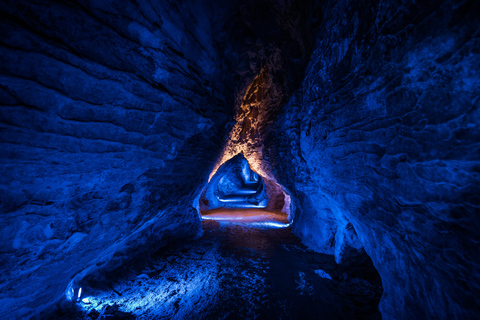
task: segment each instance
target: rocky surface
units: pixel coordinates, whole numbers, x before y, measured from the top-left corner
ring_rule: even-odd
[[[114,314],[120,319],[129,316],[139,319],[315,319],[320,315],[325,319],[381,319],[377,306],[382,292],[380,279],[370,260],[357,261],[354,268],[345,268],[336,264],[333,256],[316,253],[305,247],[297,236],[293,235],[290,228],[253,227],[249,224],[211,221],[203,221],[204,235],[199,239],[173,245],[159,252],[140,268],[129,270],[107,290],[102,286],[85,286],[84,299],[77,305],[77,309],[57,310],[51,319],[90,319],[94,316],[105,319]]]
[[[348,257],[364,247],[381,275],[384,289],[380,307],[384,319],[476,319],[480,311],[478,300],[480,289],[478,243],[480,192],[480,55],[478,1],[436,1],[427,3],[376,1],[365,4],[353,1],[332,1],[325,9],[325,14],[303,84],[283,108],[275,123],[275,129],[265,140],[264,156],[270,164],[278,181],[289,190],[296,208],[294,229],[310,246],[320,251],[334,253],[338,262],[348,262]]]
[[[231,83],[233,75],[227,68],[214,44],[215,24],[202,18],[202,10],[209,10],[203,3],[196,7],[167,2],[158,3],[119,1],[54,2],[50,1],[3,1],[1,5],[0,88],[1,153],[0,198],[1,204],[0,229],[1,254],[0,317],[12,319],[31,316],[65,296],[68,287],[79,288],[84,277],[103,279],[126,261],[137,258],[175,238],[197,236],[200,232],[200,218],[193,206],[194,198],[201,190],[215,161],[233,113],[227,100],[233,100]]]
[[[261,177],[251,169],[248,162],[242,154],[238,154],[221,165],[209,182],[202,194],[199,201],[199,210],[203,211],[221,208],[266,208],[269,202],[269,198],[275,196],[266,194],[265,185]]]
[[[198,199],[222,147],[224,138],[233,123],[234,105],[271,53],[282,49],[283,55],[293,57],[291,66],[305,64],[306,58],[302,37],[295,36],[306,32],[296,22],[309,10],[293,0],[280,4],[275,12],[264,10],[275,2],[214,1],[205,0],[192,3],[137,1],[76,1],[22,0],[1,2],[0,85],[0,211],[0,318],[21,318],[34,315],[65,297],[70,291],[77,292],[84,279],[104,280],[130,260],[135,260],[176,238],[197,236],[200,231],[200,219],[197,210]],[[304,68],[293,68],[297,81]]]

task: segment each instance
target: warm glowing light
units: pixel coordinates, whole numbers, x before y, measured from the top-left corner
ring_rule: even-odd
[[[263,139],[264,133],[272,123],[271,113],[272,109],[280,106],[279,93],[281,90],[278,86],[267,67],[264,67],[253,80],[246,90],[241,103],[237,110],[235,117],[236,122],[231,131],[222,152],[209,177],[209,183],[221,165],[241,152],[249,164],[251,170],[257,173],[263,180],[267,182],[267,188],[275,189],[275,192],[283,192],[284,196],[284,205],[281,211],[286,214],[291,221],[292,219],[290,208],[291,200],[287,191],[279,184],[274,176],[270,167],[270,163],[264,161],[263,150]]]
[[[246,90],[243,98],[242,103],[237,111],[235,118],[236,122],[229,135],[229,138],[220,157],[210,175],[209,180],[211,179],[221,165],[239,153],[243,153],[253,170],[262,176],[266,176],[266,174],[261,166],[262,155],[263,139],[257,134],[261,127],[265,125],[265,111],[263,107],[262,100],[253,100],[249,98],[256,94],[262,86],[266,86],[265,80],[266,78],[266,69],[264,68],[255,78]]]

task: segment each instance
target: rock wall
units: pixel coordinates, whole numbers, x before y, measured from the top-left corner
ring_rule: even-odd
[[[431,2],[389,1],[331,1],[324,8],[324,17],[303,83],[275,120],[275,129],[265,139],[264,158],[269,162],[278,181],[290,191],[295,207],[295,231],[312,247],[320,251],[335,254],[338,262],[344,262],[364,248],[372,259],[382,278],[384,291],[380,307],[384,319],[474,319],[479,315],[480,308],[477,298],[480,294],[478,243],[480,192],[480,56],[479,3],[474,1],[435,1]]]
[[[234,1],[204,0],[192,2],[164,1],[99,1],[7,0],[0,3],[0,104],[0,314],[4,318],[22,318],[39,313],[82,286],[86,295],[90,285],[107,285],[119,270],[175,238],[197,236],[200,231],[199,214],[194,208],[233,123],[234,111],[246,89],[273,53],[281,51],[283,56],[291,58],[285,65],[292,81],[299,81],[308,55],[304,37],[309,34],[305,26],[316,19],[304,19],[316,13],[302,1]]]
[[[235,104],[235,122],[228,136],[221,155],[209,177],[212,178],[218,168],[224,163],[238,154],[242,153],[248,161],[251,168],[261,176],[265,184],[266,191],[270,198],[266,210],[279,211],[290,214],[290,201],[288,195],[271,172],[270,163],[263,158],[264,137],[271,130],[280,109],[287,102],[288,98],[301,81],[312,47],[314,31],[321,17],[321,9],[320,2],[305,0],[280,1],[274,0],[265,0],[261,1],[240,1],[237,13],[230,20],[229,26],[235,30],[230,41],[243,44],[238,51],[242,54],[231,57],[238,62],[240,68],[246,61],[250,61],[250,73],[239,72],[239,84]]]
[[[200,231],[200,219],[193,205],[195,195],[200,192],[217,157],[233,113],[233,76],[214,42],[214,37],[219,31],[228,15],[211,11],[228,9],[199,2],[195,5],[179,4],[175,1],[150,2],[110,1],[2,1],[0,60],[0,202],[0,318],[15,319],[33,315],[64,297],[69,282],[75,291],[86,282],[107,284],[115,270],[176,238],[197,236]]]

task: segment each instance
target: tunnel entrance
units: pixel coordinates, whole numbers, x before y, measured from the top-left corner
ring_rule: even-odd
[[[270,179],[261,176],[251,168],[249,163],[243,154],[239,153],[230,159],[226,161],[218,168],[201,194],[199,201],[199,210],[203,220],[233,221],[232,222],[285,227],[290,225],[289,216],[289,198],[278,184]]]

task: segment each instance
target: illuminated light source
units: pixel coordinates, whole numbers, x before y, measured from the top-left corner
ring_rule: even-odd
[[[285,228],[291,225],[283,214],[265,210],[243,209],[217,209],[206,212],[202,217],[203,220],[210,220],[236,223],[240,223],[246,226],[262,228]]]
[[[264,221],[262,222],[253,222],[245,223],[246,226],[258,227],[260,228],[264,227],[277,228],[285,228],[289,227],[292,223],[284,223],[272,221]],[[216,217],[202,216],[202,220],[224,221],[237,222],[245,222],[249,220],[247,218],[241,217],[228,218],[226,217]]]
[[[66,299],[70,301],[72,300],[74,295],[74,291],[73,287],[69,286],[66,293]]]
[[[82,289],[80,286],[76,294],[75,296],[75,294],[76,290],[74,288],[72,284],[70,284],[67,289],[66,294],[66,299],[70,301],[80,301],[80,300],[82,293]]]
[[[258,227],[262,227],[281,228],[285,228],[290,226],[292,224],[290,223],[286,224],[286,223],[275,222],[271,221],[266,221],[264,222],[255,222],[250,225],[252,225]]]

